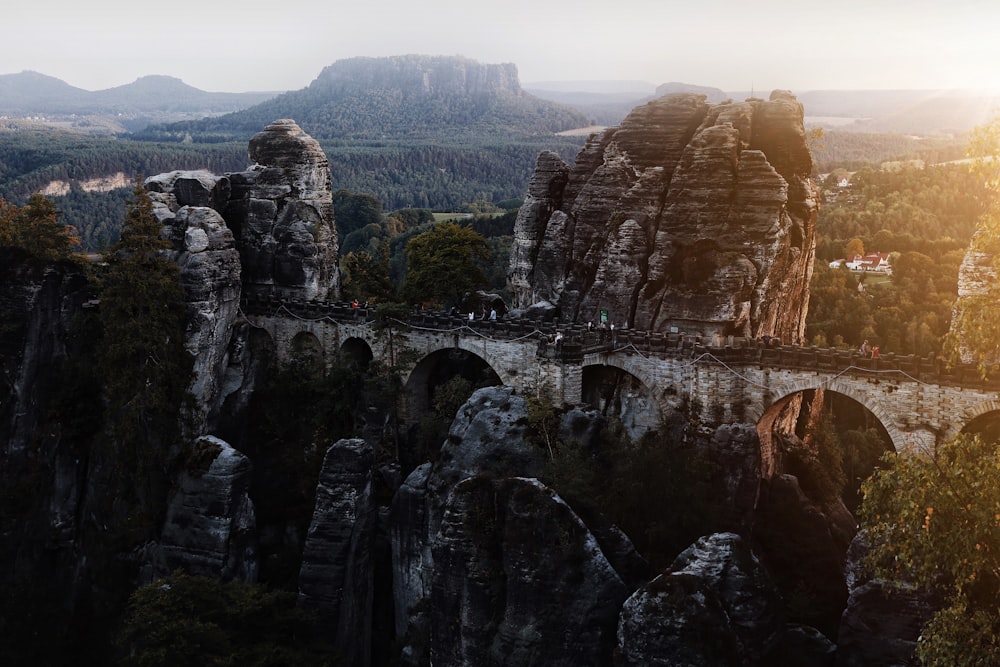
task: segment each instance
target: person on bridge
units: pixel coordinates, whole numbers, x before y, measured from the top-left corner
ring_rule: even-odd
[[[496,308],[491,308],[491,310],[489,314],[489,320],[492,321],[496,321],[497,319],[497,313],[495,309]]]
[[[869,352],[869,340],[865,339],[860,348],[860,352],[863,357],[867,357]]]
[[[871,356],[872,359],[878,359],[880,355],[879,346],[876,345],[872,347]]]

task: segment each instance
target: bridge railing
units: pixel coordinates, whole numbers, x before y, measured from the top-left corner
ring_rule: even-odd
[[[702,336],[629,329],[601,330],[577,324],[564,324],[526,319],[470,320],[466,317],[431,311],[413,311],[403,324],[418,329],[465,334],[503,340],[536,339],[538,356],[578,363],[586,354],[595,353],[655,355],[659,357],[698,359],[702,358],[719,363],[867,375],[896,372],[926,383],[993,389],[1000,389],[1000,370],[983,379],[976,365],[966,364],[951,366],[939,358],[887,353],[876,359],[862,356],[858,351],[810,346],[781,345],[775,338],[767,342],[735,336],[706,338]],[[283,299],[278,296],[245,295],[242,306],[246,313],[276,316],[289,316],[310,320],[326,319],[344,323],[360,323],[374,321],[374,309],[361,306],[354,308],[349,303]]]

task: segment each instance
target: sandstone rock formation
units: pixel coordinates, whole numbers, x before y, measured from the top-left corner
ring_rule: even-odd
[[[255,163],[248,171],[229,175],[232,191],[224,216],[236,235],[243,267],[243,282],[247,289],[285,296],[312,299],[335,298],[339,296],[339,274],[337,270],[338,243],[334,221],[331,177],[328,160],[319,143],[302,131],[293,120],[283,119],[274,122],[252,138],[249,145],[249,156]]]
[[[878,664],[903,666],[920,664],[915,655],[920,630],[940,607],[942,601],[931,594],[910,588],[894,589],[870,574],[863,565],[863,559],[869,548],[866,533],[860,532],[855,537],[850,546],[845,567],[849,596],[842,618],[837,639],[837,666],[842,667],[859,667]]]
[[[189,574],[226,580],[235,579],[252,583],[257,580],[256,525],[253,504],[249,496],[252,466],[249,459],[218,438],[207,436],[195,443],[195,449],[211,461],[204,469],[188,470],[181,474],[178,488],[170,502],[159,542],[158,558],[154,558],[151,580],[168,575],[176,569],[182,569]]]
[[[299,582],[299,602],[317,611],[343,664],[364,667],[371,664],[371,649],[373,582],[372,547],[376,517],[372,469],[374,457],[372,446],[359,439],[339,440],[327,451],[317,488],[315,509],[304,547]]]
[[[967,308],[983,307],[975,300],[988,297],[992,286],[996,285],[997,271],[994,262],[1000,248],[995,246],[988,248],[985,236],[982,231],[978,231],[974,236],[959,268],[958,283],[958,294],[954,306],[950,333],[956,337],[960,358],[963,363],[974,363],[978,361],[976,352],[969,346],[967,338],[960,326],[962,312]],[[988,356],[983,359],[988,363],[995,363],[998,359]]]
[[[156,201],[154,212],[164,224],[164,233],[173,243],[172,259],[179,267],[186,300],[185,325],[186,347],[194,359],[192,389],[196,414],[192,416],[199,433],[211,432],[225,398],[240,386],[242,378],[240,330],[238,326],[241,291],[241,265],[233,234],[217,210],[204,206],[183,205],[173,213],[165,202],[168,198],[159,193],[151,195]],[[189,199],[180,189],[175,196],[183,202]],[[179,185],[185,179],[176,179]]]
[[[780,642],[784,629],[781,598],[769,577],[740,537],[729,532],[703,538],[679,555],[667,571],[637,591],[624,603],[618,628],[618,646],[624,665],[686,665],[695,666],[768,664],[762,661]]]
[[[34,436],[58,382],[59,363],[64,359],[72,320],[88,298],[87,280],[83,270],[68,263],[53,266],[33,260],[20,251],[0,248],[0,311],[3,315],[3,325],[0,330],[0,453],[11,455],[24,449]]]
[[[565,666],[610,664],[619,609],[626,596],[626,588],[584,523],[560,498],[535,479],[520,478],[490,479],[481,475],[461,481],[452,491],[433,547],[435,563],[431,601],[432,628],[431,663],[445,665],[540,665]]]
[[[673,94],[636,108],[620,125],[590,138],[571,169],[552,153],[542,153],[517,220],[509,274],[515,309],[549,303],[564,320],[587,321],[607,309],[611,321],[633,328],[711,335],[778,336],[786,342],[802,342],[808,301],[808,284],[812,273],[817,199],[810,177],[812,164],[802,123],[802,107],[790,93],[775,90],[770,99],[708,105],[703,95]]]
[[[600,664],[597,658],[583,659],[580,647],[556,652],[562,641],[550,639],[560,626],[593,656],[609,658],[617,610],[608,600],[623,600],[627,593],[623,580],[635,581],[643,566],[626,538],[611,527],[599,524],[592,530],[565,502],[534,479],[545,471],[546,448],[529,440],[526,400],[505,386],[478,389],[457,414],[437,462],[415,468],[392,500],[392,539],[397,635],[404,639],[403,664],[415,665],[431,656],[437,664]],[[575,409],[562,416],[561,437],[586,442],[597,435],[598,415]],[[506,591],[501,597],[486,599],[478,594],[483,591]],[[464,630],[453,627],[456,614],[469,622]],[[542,658],[528,660],[532,649]],[[497,662],[506,650],[510,660]],[[559,609],[574,609],[573,618]],[[575,617],[577,610],[590,620]]]

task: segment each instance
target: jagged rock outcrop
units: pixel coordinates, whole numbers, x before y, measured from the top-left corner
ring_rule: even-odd
[[[775,90],[770,99],[708,105],[703,95],[672,94],[637,108],[618,126],[591,137],[571,169],[551,153],[542,153],[517,220],[509,274],[515,308],[525,309],[539,303],[552,303],[564,320],[587,321],[607,309],[611,321],[634,328],[667,331],[674,327],[688,333],[758,336],[769,333],[789,342],[802,341],[813,262],[817,198],[809,176],[812,165],[802,121],[802,107],[790,93]]]
[[[326,453],[317,488],[315,508],[304,546],[299,581],[299,601],[303,606],[317,610],[321,623],[327,630],[342,664],[363,667],[371,664],[371,644],[374,577],[372,553],[375,532],[376,510],[373,488],[373,470],[374,454],[372,446],[361,439],[343,439],[335,443]]]
[[[869,549],[866,532],[857,533],[848,550],[845,571],[849,595],[841,620],[837,642],[838,647],[836,664],[840,667],[860,667],[870,665],[920,665],[915,653],[921,629],[941,606],[941,600],[928,592],[919,591],[911,587],[891,588],[883,581],[873,577],[864,565],[863,560]]]
[[[435,664],[488,664],[499,654],[488,646],[493,642],[518,656],[503,664],[560,664],[554,654],[541,661],[523,663],[529,644],[544,652],[552,634],[536,634],[531,625],[553,627],[565,622],[568,632],[575,620],[557,618],[555,609],[537,599],[521,601],[504,612],[490,611],[482,606],[486,601],[468,597],[460,582],[444,585],[442,578],[459,566],[449,549],[439,544],[448,520],[448,536],[468,559],[472,545],[489,543],[490,558],[523,558],[521,566],[570,559],[577,575],[598,571],[614,573],[614,579],[633,581],[644,575],[644,565],[627,538],[613,527],[597,521],[593,530],[549,490],[532,480],[543,473],[547,455],[545,447],[530,440],[527,400],[508,387],[490,387],[477,390],[458,412],[436,462],[415,468],[397,492],[392,503],[392,541],[398,636],[403,638],[402,664],[415,665],[428,658],[429,640],[433,640]],[[566,605],[597,605],[593,612],[607,624],[603,609],[560,575],[551,579],[512,567],[493,572],[493,586],[511,587],[510,594],[529,596],[528,589],[536,586]],[[572,409],[561,417],[560,438],[590,445],[597,436],[601,419],[596,413]],[[463,607],[461,613],[472,619],[495,613],[508,616],[503,623],[483,625],[468,635],[455,636],[447,626],[454,619],[438,612],[439,605]],[[469,530],[484,528],[473,515],[495,513],[495,521],[515,521],[514,507],[530,507],[515,500],[529,496],[539,515],[523,518],[522,526],[507,525],[503,532],[477,535]],[[460,506],[454,505],[458,487],[470,480],[496,480],[497,507],[479,504],[491,492],[470,482]],[[615,624],[614,618],[598,632],[592,625],[571,630],[585,642],[597,642],[606,653],[606,641]],[[536,530],[537,549],[555,548],[555,553],[515,556],[530,547],[520,544],[525,531]],[[571,548],[546,542],[557,525],[573,536]],[[477,570],[488,565],[467,560],[466,566]],[[480,655],[480,659],[463,663],[461,655]],[[524,478],[510,487],[510,477]],[[593,589],[605,591],[606,582]]]
[[[248,153],[254,164],[246,171],[219,176],[203,171],[176,171],[147,178],[144,183],[157,203],[157,215],[164,221],[183,206],[212,208],[221,214],[235,237],[241,264],[241,280],[245,290],[291,298],[310,299],[338,298],[340,291],[337,263],[338,241],[334,220],[332,181],[328,160],[320,144],[290,119],[279,119],[250,139]]]
[[[963,363],[977,363],[977,353],[969,346],[967,338],[961,327],[962,314],[965,309],[982,307],[974,301],[989,295],[992,286],[996,285],[997,270],[993,263],[999,249],[994,243],[990,248],[984,233],[981,229],[974,236],[959,268],[957,297],[953,309],[951,329],[950,333],[956,337],[960,358]],[[988,356],[983,359],[988,363],[996,362],[997,358]]]
[[[838,527],[839,515],[832,516],[804,493],[796,477],[788,474],[780,474],[762,482],[753,534],[757,550],[766,560],[771,571],[780,573],[783,592],[788,595],[799,594],[807,600],[811,616],[810,623],[831,637],[835,636],[839,616],[847,599],[847,589],[843,573],[844,558],[851,536]]]
[[[593,535],[566,503],[535,479],[475,477],[459,482],[450,495],[433,548],[435,561],[431,602],[431,662],[437,665],[610,665],[618,611],[628,591],[604,555]]]
[[[289,297],[319,299],[339,297],[339,274],[337,268],[338,241],[334,221],[331,177],[328,160],[319,143],[307,134],[292,120],[282,119],[272,123],[250,140],[249,156],[256,163],[247,171],[228,175],[232,190],[224,216],[236,235],[243,268],[243,281],[246,289]]]
[[[180,475],[179,486],[169,503],[158,547],[149,549],[152,571],[149,580],[168,575],[176,569],[181,569],[190,574],[222,579],[255,582],[257,578],[256,523],[253,504],[249,496],[252,467],[249,459],[218,438],[204,436],[197,441],[188,460],[188,469]]]
[[[780,643],[784,630],[781,599],[773,583],[748,546],[738,535],[723,533],[704,537],[680,554],[667,571],[631,595],[623,606],[617,634],[618,648],[624,665],[677,665],[698,666],[766,664],[761,661]]]
[[[171,211],[162,194],[156,194],[155,213],[164,224],[164,234],[173,244],[172,260],[178,265],[186,302],[185,323],[185,346],[194,359],[191,390],[195,408],[192,427],[199,433],[212,432],[221,407],[227,396],[240,387],[243,378],[241,328],[236,324],[240,318],[241,279],[241,265],[233,234],[217,210],[206,206],[183,205],[175,212]],[[178,190],[175,198],[181,201],[204,199]],[[197,189],[196,193],[206,194],[209,190]],[[188,180],[176,179],[178,186]]]
[[[0,247],[0,311],[3,321],[0,331],[0,441],[1,453],[9,455],[22,451],[32,439],[55,391],[61,361],[65,359],[70,328],[74,318],[90,295],[86,276],[81,268],[70,263],[52,264],[35,260],[19,250]]]

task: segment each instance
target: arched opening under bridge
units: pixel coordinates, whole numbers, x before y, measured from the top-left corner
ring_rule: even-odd
[[[289,352],[292,358],[298,361],[319,364],[323,363],[323,348],[321,343],[317,337],[311,332],[299,332],[292,339]]]
[[[401,448],[399,457],[404,470],[409,470],[437,454],[457,411],[475,389],[503,384],[497,372],[479,355],[461,348],[447,348],[430,353],[415,366],[407,378],[404,391],[407,447]]]
[[[980,436],[984,441],[1000,443],[1000,410],[994,410],[979,415],[966,424],[961,430],[961,433]]]
[[[583,402],[605,415],[620,421],[626,432],[633,441],[638,441],[644,434],[659,430],[662,423],[662,414],[658,403],[650,390],[638,377],[618,367],[606,365],[590,365],[583,368],[581,396]]]
[[[340,356],[341,360],[350,364],[361,370],[366,369],[374,357],[373,351],[368,343],[363,339],[356,337],[350,337],[345,340],[340,348]]]
[[[761,453],[761,474],[753,530],[754,541],[789,605],[789,621],[812,625],[834,640],[848,598],[843,566],[848,547],[858,528],[855,513],[860,502],[860,485],[876,469],[884,453],[894,451],[889,433],[874,413],[854,397],[820,388],[798,391],[782,397],[767,408],[757,424]]]

